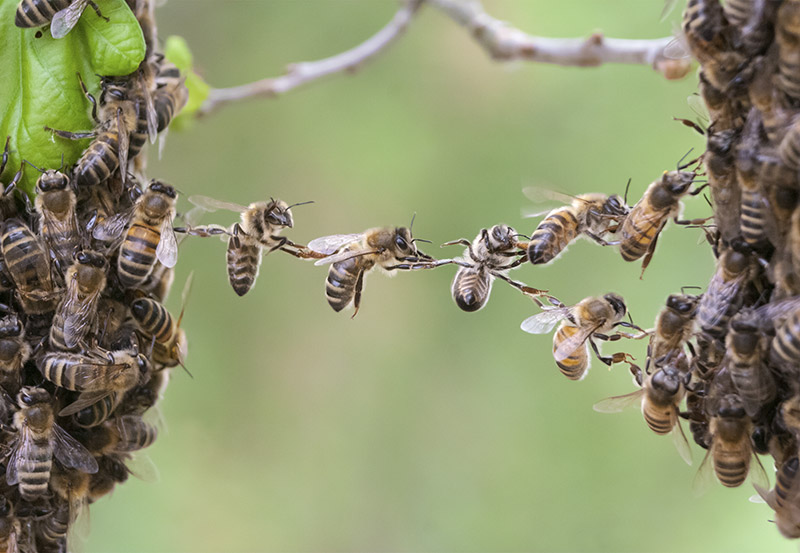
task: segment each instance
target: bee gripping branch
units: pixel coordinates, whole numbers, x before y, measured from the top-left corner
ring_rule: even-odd
[[[294,89],[325,77],[341,73],[354,73],[364,64],[374,58],[398,40],[406,31],[423,4],[430,5],[470,32],[482,48],[496,61],[511,61],[518,60],[567,66],[592,67],[613,63],[648,65],[668,79],[679,79],[685,77],[690,68],[690,59],[670,59],[663,52],[673,37],[644,40],[609,38],[600,33],[595,33],[586,38],[553,38],[532,36],[487,14],[479,0],[403,0],[399,9],[385,26],[365,41],[349,50],[324,59],[290,64],[285,74],[230,88],[212,88],[207,98],[197,112],[197,116],[204,116],[229,103],[251,98],[275,98]]]

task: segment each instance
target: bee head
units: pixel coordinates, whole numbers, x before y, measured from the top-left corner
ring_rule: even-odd
[[[17,397],[18,403],[20,407],[31,407],[38,404],[46,403],[50,403],[51,399],[50,393],[41,388],[33,386],[26,386],[21,389]]]
[[[697,305],[697,296],[690,296],[683,294],[671,294],[667,299],[666,306],[670,309],[681,314],[689,314],[693,312]]]
[[[166,184],[161,181],[153,179],[149,185],[149,190],[155,192],[165,195],[174,200],[177,196],[175,189],[170,185]]]
[[[88,266],[103,270],[107,269],[108,263],[105,256],[95,251],[87,250],[83,250],[76,253],[74,257],[75,261],[79,264]]]
[[[16,337],[21,335],[23,332],[23,328],[19,319],[16,315],[12,314],[0,319],[0,338]]]
[[[66,175],[57,170],[50,169],[45,171],[37,180],[36,187],[38,193],[59,190],[64,190],[69,186],[70,180]]]
[[[683,379],[679,371],[674,367],[669,365],[654,372],[651,378],[651,385],[656,389],[664,392],[670,395],[674,395],[679,392]]]
[[[743,419],[747,416],[742,401],[738,395],[734,394],[729,394],[721,398],[717,412],[718,416],[725,418]]]
[[[399,227],[395,229],[394,236],[394,246],[397,252],[398,253],[404,256],[410,255],[416,252],[416,248],[413,241],[410,229],[405,227]]]
[[[609,196],[603,205],[603,213],[609,215],[625,215],[629,210],[622,197],[616,194]]]
[[[506,250],[513,247],[515,242],[516,231],[511,227],[505,224],[494,225],[488,232],[489,242],[489,249],[495,251]]]
[[[267,223],[272,226],[293,228],[293,217],[291,212],[287,203],[281,200],[276,200],[272,199],[268,205],[264,213],[264,217]]]
[[[612,308],[614,312],[618,319],[622,319],[625,315],[627,313],[627,309],[623,298],[619,294],[613,293],[609,293],[602,296],[606,301]]]

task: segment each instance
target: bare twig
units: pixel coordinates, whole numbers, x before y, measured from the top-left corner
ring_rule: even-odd
[[[680,79],[689,72],[690,59],[669,59],[663,53],[671,37],[648,40],[636,40],[607,38],[598,32],[587,38],[570,39],[537,37],[525,33],[487,14],[479,0],[403,0],[401,6],[389,23],[374,35],[354,48],[325,59],[291,64],[284,75],[230,88],[213,88],[197,113],[203,116],[228,103],[249,98],[262,97],[274,98],[286,92],[327,76],[339,73],[353,73],[391,45],[405,32],[421,5],[426,3],[439,10],[468,30],[493,59],[501,61],[520,60],[569,66],[597,66],[607,63],[617,63],[649,65],[669,79]]]
[[[638,40],[607,38],[598,32],[585,39],[571,39],[538,37],[527,34],[487,14],[479,0],[424,0],[430,5],[438,9],[460,25],[468,29],[477,41],[493,59],[503,61],[519,60],[570,66],[597,66],[607,63],[642,64],[651,66],[669,79],[680,79],[688,73],[690,66],[690,59],[671,59],[664,56],[664,48],[674,39],[670,37],[647,40]]]

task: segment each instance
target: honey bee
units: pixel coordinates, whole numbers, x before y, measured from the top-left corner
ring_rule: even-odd
[[[728,487],[736,487],[742,484],[749,474],[753,482],[759,485],[768,486],[768,479],[763,467],[754,453],[750,438],[753,426],[738,395],[734,394],[727,394],[719,398],[716,408],[712,413],[709,424],[711,444],[696,477],[695,487],[702,491],[705,487],[713,464],[713,472],[722,485]],[[750,462],[754,459],[755,463]]]
[[[571,380],[582,380],[586,375],[590,366],[589,345],[600,361],[610,366],[615,363],[627,362],[630,357],[627,353],[618,352],[610,356],[602,356],[594,340],[595,338],[608,341],[613,341],[625,338],[643,337],[619,332],[608,334],[618,326],[640,329],[631,323],[621,320],[627,315],[627,309],[622,297],[614,293],[609,293],[601,297],[588,297],[572,307],[563,306],[549,308],[523,321],[520,327],[523,331],[534,334],[547,334],[561,320],[561,325],[554,335],[553,344],[554,357],[557,365],[563,374]]]
[[[419,251],[412,236],[410,227],[376,227],[359,234],[333,235],[321,237],[311,241],[308,245],[309,250],[327,256],[316,261],[315,265],[331,264],[326,281],[325,293],[329,304],[336,312],[340,312],[352,302],[354,306],[353,319],[359,311],[364,276],[376,266],[391,275],[397,270],[413,270],[436,267],[432,258]]]
[[[13,313],[0,319],[0,372],[2,385],[8,393],[16,394],[20,387],[20,371],[25,362],[30,358],[31,348],[25,339],[25,330],[18,317]]]
[[[25,223],[18,219],[8,219],[3,222],[0,244],[8,273],[14,283],[18,297],[26,313],[30,315],[41,315],[49,313],[54,310],[58,298],[51,275],[49,258],[43,246],[37,237]]]
[[[104,255],[87,250],[76,253],[73,265],[68,269],[66,277],[66,294],[59,304],[54,317],[50,333],[50,344],[57,349],[68,350],[76,348],[85,338],[95,323],[98,301],[101,293],[105,288],[108,263]]]
[[[780,465],[777,472],[775,487],[771,490],[756,484],[754,486],[757,492],[775,512],[775,522],[781,534],[788,539],[800,538],[800,478],[798,478],[798,471],[800,464],[796,455]]]
[[[662,178],[651,183],[640,200],[635,205],[624,219],[619,230],[619,241],[620,253],[625,261],[634,261],[645,255],[642,267],[642,275],[649,264],[654,252],[658,237],[668,219],[672,218],[678,224],[693,224],[697,221],[682,221],[678,220],[682,206],[679,199],[687,193],[696,176],[695,172],[682,171],[687,166],[679,166],[677,171],[664,172]]]
[[[610,413],[619,412],[628,406],[640,405],[643,417],[648,427],[658,435],[666,435],[671,433],[677,450],[682,458],[691,466],[692,461],[690,447],[679,421],[679,406],[686,393],[687,378],[691,373],[680,371],[675,365],[666,365],[645,376],[643,383],[641,370],[635,372],[640,389],[625,395],[608,398],[596,404],[593,410],[604,413]]]
[[[6,480],[9,485],[19,484],[19,491],[22,498],[30,501],[47,494],[53,456],[64,466],[90,474],[98,471],[98,464],[86,448],[64,431],[55,421],[50,394],[44,389],[32,387],[23,387],[18,395],[18,403],[20,410],[14,415],[14,426],[18,433],[6,464]]]
[[[153,340],[153,351],[152,358],[154,362],[170,367],[182,364],[187,352],[188,346],[185,332],[180,326],[183,314],[176,320],[163,305],[156,301],[148,298],[140,298],[133,301],[130,306],[131,314],[146,335],[147,340]]]
[[[258,275],[262,256],[278,250],[303,258],[318,257],[301,246],[278,234],[284,229],[293,227],[292,207],[312,203],[306,202],[289,205],[285,201],[272,199],[268,202],[255,202],[246,207],[234,203],[219,201],[208,196],[190,196],[189,201],[203,210],[211,212],[222,209],[240,213],[241,222],[234,224],[229,230],[212,226],[189,228],[187,232],[201,236],[228,233],[227,267],[230,284],[238,296],[243,296],[252,288]]]
[[[800,101],[800,62],[800,51],[797,47],[800,43],[800,3],[796,0],[786,0],[779,7],[775,23],[775,34],[778,47],[778,73],[775,78],[775,87],[780,91],[784,105],[796,107]]]
[[[774,14],[774,2],[749,0],[728,0],[723,5],[723,9],[726,19],[730,24],[736,35],[736,42],[740,44],[742,52],[748,55],[753,55],[761,53],[769,46],[773,38],[773,32],[771,21]]]
[[[99,425],[108,420],[122,401],[124,396],[123,392],[113,392],[92,404],[78,411],[71,416],[74,424],[82,428],[91,428]]]
[[[736,169],[741,197],[741,234],[745,242],[752,248],[762,251],[768,246],[769,207],[765,194],[758,177],[761,172],[759,150],[764,138],[760,136],[761,118],[757,109],[753,108],[748,117],[736,155]],[[716,212],[722,211],[730,206],[717,204]]]
[[[86,7],[91,5],[99,17],[104,19],[108,22],[109,18],[103,16],[97,4],[91,0],[21,0],[16,10],[15,21],[16,26],[22,28],[42,27],[50,23],[52,36],[57,39],[62,38],[76,25]]]
[[[166,130],[169,124],[177,113],[185,106],[188,100],[188,90],[185,85],[185,77],[181,76],[180,70],[173,64],[163,59],[159,61],[158,72],[155,78],[156,89],[153,95],[154,109],[157,119],[157,132],[160,133]]]
[[[800,170],[800,120],[791,125],[788,131],[781,142],[779,146],[778,152],[781,160],[785,166],[794,171]]]
[[[703,158],[707,171],[712,200],[716,207],[715,216],[715,222],[723,238],[730,240],[739,234],[741,195],[734,168],[733,147],[737,140],[739,135],[737,131],[732,129],[719,130],[713,125],[707,130],[707,148]]]
[[[754,418],[762,409],[776,397],[776,384],[770,370],[762,361],[766,350],[765,337],[761,335],[758,317],[755,311],[747,309],[739,312],[731,318],[726,339],[726,347],[729,356],[728,371],[747,415]]]
[[[93,234],[96,239],[105,241],[117,239],[124,231],[124,238],[120,247],[118,259],[118,276],[123,288],[133,288],[144,282],[151,273],[157,260],[167,267],[174,267],[177,261],[178,244],[172,225],[175,214],[175,203],[177,196],[174,188],[157,180],[152,180],[144,194],[138,198],[130,212],[121,212],[102,222],[95,227]]]
[[[19,520],[15,515],[14,507],[8,497],[2,497],[0,500],[0,550],[10,553],[20,553],[19,544],[22,533],[22,527]]]
[[[765,135],[771,144],[779,144],[786,133],[787,123],[791,118],[791,114],[789,110],[776,101],[775,88],[773,84],[773,79],[777,69],[777,57],[770,52],[759,65],[758,69],[749,88],[749,98],[753,106],[758,109],[762,117],[762,123]]]
[[[54,509],[38,522],[36,530],[37,540],[40,550],[47,551],[65,551],[69,533],[73,524],[81,513],[85,512],[88,502],[90,475],[83,472],[65,470],[54,467],[51,476],[50,487],[54,493]]]
[[[665,363],[669,363],[674,358],[685,356],[684,347],[692,336],[693,330],[693,322],[700,297],[694,295],[680,294],[672,294],[667,298],[666,305],[659,314],[655,323],[655,331],[651,338],[648,356],[654,361],[654,365],[658,367]]]
[[[463,311],[472,312],[480,310],[488,301],[495,277],[503,280],[526,294],[539,295],[547,291],[529,287],[520,282],[509,279],[506,273],[526,261],[527,257],[518,239],[518,235],[515,230],[507,225],[501,224],[488,229],[483,229],[471,243],[466,238],[442,244],[443,246],[461,244],[467,246],[463,257],[453,261],[460,266],[455,276],[451,290],[455,302]]]
[[[89,450],[98,455],[107,455],[117,453],[129,453],[149,447],[157,439],[158,429],[138,415],[126,415],[106,422],[99,428],[95,429],[89,442]]]
[[[533,265],[549,263],[564,251],[569,244],[579,237],[585,236],[602,245],[608,245],[601,237],[606,233],[616,231],[617,223],[628,214],[630,209],[618,195],[607,196],[599,193],[583,194],[573,197],[552,191],[526,187],[523,191],[532,200],[537,201],[542,198],[557,199],[569,204],[549,212],[533,233],[527,249],[528,258]]]
[[[738,129],[743,124],[737,108],[733,105],[733,101],[722,91],[712,85],[707,76],[707,72],[702,66],[698,72],[699,89],[700,95],[708,112],[711,125],[718,131]]]
[[[128,478],[130,473],[125,465],[123,460],[112,456],[103,456],[98,459],[99,469],[97,473],[91,475],[89,489],[89,504],[94,502],[111,492],[117,483],[124,483]]]
[[[699,328],[708,335],[718,338],[724,336],[727,328],[727,323],[731,316],[741,305],[743,300],[741,292],[744,286],[752,275],[752,256],[742,247],[727,246],[722,252],[719,258],[715,272],[710,281],[707,290],[700,300],[696,317]]]

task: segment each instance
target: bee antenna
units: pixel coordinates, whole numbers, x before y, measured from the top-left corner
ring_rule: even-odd
[[[411,225],[410,223],[409,232],[410,230],[410,233],[413,228],[414,221],[416,216],[416,211],[412,216]]]
[[[629,189],[631,182],[632,178],[629,178],[627,182],[624,195],[623,202],[626,205],[628,205],[627,200]]]
[[[62,151],[61,158],[61,165],[59,171],[63,172],[64,166],[64,161],[65,161],[63,152]]]
[[[192,374],[186,367],[182,362],[179,362],[180,365],[183,369],[189,376],[189,377],[193,379],[194,378]]]
[[[685,290],[690,289],[701,289],[701,287],[699,286],[682,286],[681,289],[681,293],[684,294],[685,294]]]
[[[686,168],[697,161],[697,159],[693,160],[689,162],[684,165],[681,165],[684,159],[690,155],[694,148],[691,148],[687,153],[682,156],[678,162],[677,166],[677,170],[680,171]]]
[[[23,163],[26,163],[41,173],[43,173],[46,171],[42,169],[41,169],[26,159],[22,159]]]
[[[531,239],[530,237],[524,234],[520,233],[517,233],[511,236],[516,238],[521,237],[525,238],[529,240]]]
[[[432,244],[432,241],[424,239],[418,238],[414,238],[413,240],[412,238],[412,243],[418,242],[422,242]]]
[[[713,208],[713,206],[707,194],[703,194],[703,196],[709,206]]]
[[[308,201],[296,203],[288,206],[287,209],[290,209],[297,206],[315,203],[313,200],[312,201]]]

